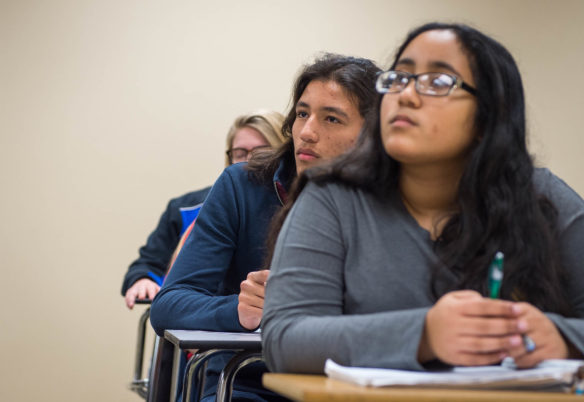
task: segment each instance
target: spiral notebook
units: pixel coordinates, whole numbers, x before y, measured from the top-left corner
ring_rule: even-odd
[[[547,360],[532,369],[515,369],[506,365],[470,367],[458,367],[445,371],[412,371],[388,369],[350,367],[342,366],[328,359],[325,365],[325,373],[331,378],[364,386],[382,387],[388,386],[444,387],[451,388],[484,389],[509,389],[538,390],[569,391],[574,383],[576,374],[579,368],[584,365],[584,360]]]

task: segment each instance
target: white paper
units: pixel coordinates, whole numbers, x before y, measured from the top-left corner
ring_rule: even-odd
[[[434,372],[426,371],[422,372],[401,370],[349,367],[339,365],[328,358],[325,365],[325,373],[331,378],[364,386],[419,386],[506,389],[534,389],[567,386],[572,383],[574,374],[580,366],[584,364],[583,360],[547,360],[532,369],[519,370],[503,366],[456,367],[448,371]]]

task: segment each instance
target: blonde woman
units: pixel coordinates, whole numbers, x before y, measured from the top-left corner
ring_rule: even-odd
[[[121,292],[128,308],[132,309],[137,299],[153,299],[159,290],[162,279],[172,258],[173,253],[179,243],[180,238],[194,220],[211,187],[206,188],[188,193],[176,198],[171,199],[156,228],[149,236],[145,245],[140,248],[139,257],[130,266],[124,278]],[[226,166],[236,163],[247,161],[255,150],[275,148],[285,141],[281,131],[284,116],[277,112],[265,110],[259,110],[254,112],[238,116],[231,126],[227,134],[226,151]]]
[[[237,117],[228,132],[226,139],[226,153],[225,166],[249,160],[253,151],[264,149],[276,148],[283,143],[284,139],[281,129],[284,120],[284,116],[278,112],[270,111],[260,110],[253,113]]]

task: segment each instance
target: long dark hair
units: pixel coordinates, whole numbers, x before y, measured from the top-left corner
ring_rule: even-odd
[[[347,95],[357,106],[361,116],[365,117],[368,111],[374,107],[377,96],[374,86],[377,75],[381,70],[370,60],[330,53],[326,53],[316,59],[312,64],[304,66],[294,84],[290,106],[282,127],[282,134],[288,138],[280,147],[272,151],[263,152],[254,154],[247,166],[250,175],[260,182],[271,183],[273,176],[281,161],[285,159],[290,165],[295,167],[294,156],[294,148],[291,137],[292,129],[296,116],[296,105],[309,83],[314,80],[333,81],[342,87]]]
[[[396,53],[394,66],[410,42],[419,35],[429,30],[449,30],[455,33],[462,49],[468,57],[477,91],[477,108],[474,120],[474,131],[480,140],[475,143],[459,183],[457,198],[458,212],[448,220],[435,246],[443,264],[433,268],[432,289],[435,299],[454,289],[474,289],[485,295],[488,266],[495,252],[501,250],[505,255],[505,278],[501,292],[503,299],[528,301],[540,309],[569,315],[570,309],[562,291],[564,287],[562,269],[557,253],[556,210],[549,200],[536,194],[532,181],[534,168],[526,143],[525,105],[521,77],[513,57],[500,43],[469,26],[457,24],[430,23],[412,30]],[[378,197],[387,198],[389,194],[398,190],[399,164],[385,152],[380,136],[379,107],[381,100],[380,94],[376,101],[377,108],[368,114],[363,131],[353,150],[329,164],[306,170],[298,179],[290,195],[288,204],[275,219],[270,234],[272,255],[276,236],[292,204],[309,180],[318,183],[337,181],[372,192]],[[447,272],[454,273],[459,280],[455,283],[444,279]]]

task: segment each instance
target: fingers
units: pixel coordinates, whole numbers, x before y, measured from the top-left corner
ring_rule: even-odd
[[[270,271],[268,270],[261,270],[259,271],[254,271],[249,273],[246,279],[254,282],[265,286],[267,282]]]
[[[458,332],[460,335],[467,336],[471,335],[478,336],[496,336],[500,337],[519,333],[524,327],[524,321],[513,318],[485,317],[476,317],[462,317],[462,324]]]
[[[497,364],[501,362],[505,357],[509,356],[508,350],[510,346],[517,343],[521,343],[521,337],[517,335],[497,337],[480,337],[476,336],[462,337],[456,337],[454,341],[442,346],[442,348],[438,350],[437,357],[444,362],[453,365],[471,366]]]
[[[520,313],[520,309],[515,307],[515,303],[509,301],[484,298],[478,292],[469,290],[463,290],[461,291],[454,291],[442,296],[436,304],[442,309],[448,310],[451,314],[458,314],[467,316],[486,317],[517,317]]]
[[[459,352],[474,354],[482,354],[503,353],[507,356],[509,348],[515,348],[522,345],[522,340],[521,336],[514,334],[516,335],[502,336],[465,336],[458,338],[456,347]]]
[[[147,297],[148,298],[152,300],[153,300],[156,295],[160,290],[160,286],[155,283],[153,283],[149,286],[148,286],[146,291]]]
[[[264,304],[264,287],[260,285],[251,283],[249,281],[245,281],[240,284],[241,291],[238,297],[239,303],[262,309]]]
[[[142,278],[134,283],[127,291],[125,296],[125,300],[127,307],[131,309],[134,307],[136,299],[143,299],[147,298],[153,299],[160,290],[160,286],[153,281],[146,278]]]
[[[145,298],[153,299],[160,290],[160,286],[154,282],[147,279],[136,282],[140,282],[138,286],[138,294],[137,299],[147,299]]]
[[[136,293],[130,289],[128,289],[127,293],[126,291],[125,300],[126,304],[129,309],[133,309],[135,302],[136,297]]]
[[[265,285],[268,279],[269,274],[269,270],[263,270],[250,272],[245,280],[241,282],[240,287],[241,291],[238,297],[238,314],[240,323],[245,329],[256,329],[260,324],[263,311],[265,291]]]
[[[512,318],[517,317],[518,313],[516,308],[514,308],[514,303],[509,301],[481,298],[479,299],[468,300],[458,304],[459,310],[461,314],[469,316],[492,317],[507,317]]]
[[[265,285],[267,281],[269,274],[269,270],[265,270],[261,271],[257,271],[251,272],[247,275],[247,279],[243,281],[240,285],[240,297],[243,296],[247,302],[254,306],[263,308],[263,301],[265,294]]]
[[[460,291],[449,293],[441,297],[426,315],[425,334],[421,339],[420,350],[424,351],[424,357],[432,356],[450,364],[463,365],[474,365],[498,363],[506,356],[512,357],[519,368],[533,367],[545,359],[564,359],[569,357],[569,348],[565,340],[553,322],[541,311],[528,303],[489,299],[480,297],[476,292]]]
[[[425,351],[427,356],[433,356],[449,364],[470,365],[491,364],[500,362],[503,358],[509,355],[509,351],[522,347],[522,340],[521,335],[527,328],[524,316],[519,317],[513,302],[483,298],[479,293],[472,291],[458,291],[446,294],[428,311],[425,324],[425,331],[426,337],[421,340],[420,348]]]
[[[564,359],[569,358],[569,345],[553,322],[543,313],[535,307],[526,303],[520,303],[521,310],[521,321],[524,321],[525,329],[522,333],[522,341],[519,346],[509,350],[509,355],[514,358],[516,365],[520,368],[527,368],[535,366],[545,359]]]
[[[474,335],[467,338],[459,337],[457,343],[462,351],[494,353],[498,347],[500,352],[513,358],[518,368],[532,368],[546,359],[564,359],[569,357],[569,349],[566,341],[556,326],[544,313],[534,306],[528,303],[511,303],[511,316],[492,317],[494,311],[504,312],[507,307],[493,304],[493,300],[486,299],[487,303],[482,306],[477,305],[482,312],[487,312],[483,319],[475,318],[462,320],[465,330]],[[481,335],[474,331],[483,331]]]
[[[544,343],[538,345],[532,338],[533,334],[529,335],[525,334],[522,338],[522,342],[517,346],[509,350],[509,356],[513,358],[516,366],[519,368],[531,368],[538,364],[543,360],[547,358],[554,358],[552,354],[550,354],[550,347]]]
[[[138,289],[137,295],[137,299],[144,299],[146,298],[147,290],[147,285],[143,283],[140,283]]]

